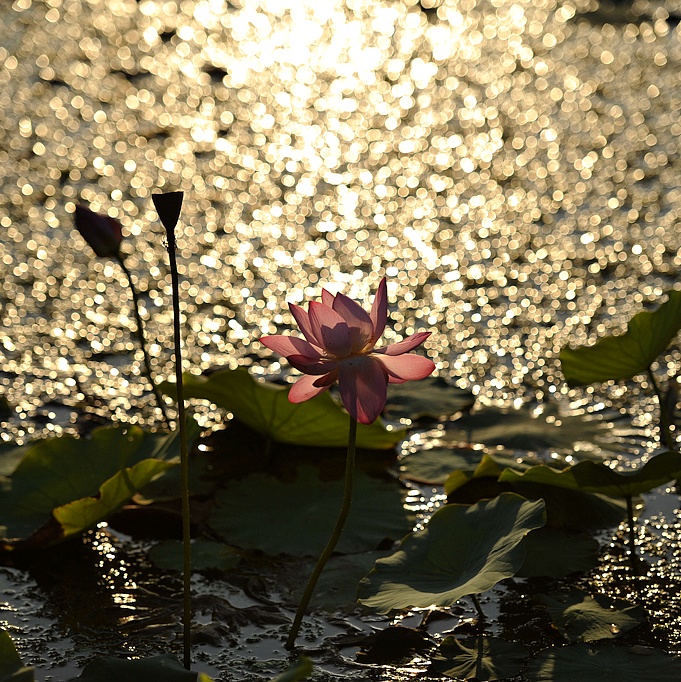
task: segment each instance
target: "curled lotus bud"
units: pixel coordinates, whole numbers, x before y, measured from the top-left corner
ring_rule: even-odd
[[[114,257],[118,256],[122,239],[122,227],[119,221],[106,215],[99,214],[81,205],[76,205],[75,216],[75,226],[94,251],[98,257]]]

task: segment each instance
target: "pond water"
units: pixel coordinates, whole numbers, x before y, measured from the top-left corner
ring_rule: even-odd
[[[249,365],[253,372],[286,377],[286,368],[257,339],[296,328],[286,305],[319,297],[322,285],[368,303],[381,277],[387,276],[390,304],[389,342],[421,329],[434,332],[423,347],[440,375],[475,393],[481,403],[557,402],[563,412],[623,408],[647,437],[638,454],[651,452],[656,420],[651,388],[645,380],[585,391],[567,388],[556,360],[562,346],[583,344],[610,330],[621,330],[633,313],[662,302],[681,268],[680,1],[601,5],[589,0],[373,0],[16,0],[0,10],[0,383],[2,448],[44,435],[75,431],[84,416],[150,425],[159,419],[143,379],[131,298],[115,263],[95,258],[72,225],[76,202],[118,218],[124,226],[127,263],[142,295],[151,355],[159,377],[171,377],[170,281],[162,235],[149,195],[157,190],[185,192],[179,244],[187,369]],[[123,561],[131,576],[117,566],[90,577],[104,613],[133,622],[147,612],[157,636],[142,622],[139,637],[97,644],[103,627],[66,607],[74,597],[50,572],[27,573],[24,566],[0,568],[7,622],[27,663],[37,664],[44,679],[68,679],[72,645],[90,653],[155,652],[173,611],[164,600],[177,586],[134,565],[138,547],[102,529],[88,536],[79,550],[91,557],[102,543],[113,543],[105,561]],[[671,650],[681,650],[681,608],[672,588],[679,576],[677,497],[651,497],[643,541],[664,536],[667,587],[656,617],[670,628]],[[270,624],[259,654],[245,646],[233,659],[282,660],[281,625]],[[217,634],[202,654],[208,672],[242,680],[228,662],[211,668],[224,642]],[[662,381],[681,372],[681,359],[676,348],[657,371]],[[367,673],[367,679],[412,679],[413,670]],[[200,406],[202,425],[221,425],[226,417]],[[331,679],[359,679],[351,665],[333,669]],[[244,602],[243,591],[224,583],[223,594]],[[601,577],[606,585],[619,579],[606,566]],[[196,577],[196,590],[211,592],[204,578]],[[318,636],[334,627],[318,622]],[[135,589],[149,580],[149,593]]]

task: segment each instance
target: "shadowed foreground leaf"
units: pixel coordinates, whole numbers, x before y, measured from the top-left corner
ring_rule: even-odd
[[[185,398],[204,399],[232,413],[241,422],[276,441],[292,444],[325,447],[346,447],[348,438],[349,416],[326,392],[302,403],[293,404],[288,401],[288,387],[278,385],[255,378],[244,368],[217,371],[209,376],[183,375]],[[391,449],[404,437],[404,431],[399,429],[387,430],[379,420],[370,425],[359,424],[357,432],[357,447],[370,449]],[[160,386],[161,391],[175,398],[175,385],[165,381]]]
[[[544,501],[531,502],[511,493],[505,493],[494,499],[480,502],[470,507],[462,505],[448,505],[440,509],[432,516],[425,529],[407,536],[393,555],[377,561],[373,570],[360,583],[358,589],[359,602],[383,612],[414,607],[450,606],[462,597],[487,591],[501,580],[515,575],[524,562],[525,550],[522,541],[528,532],[545,525]]]
[[[623,380],[645,372],[656,359],[666,348],[681,328],[681,291],[671,290],[668,295],[668,300],[653,312],[640,312],[631,319],[626,333],[619,336],[610,336],[602,339],[592,346],[574,349],[564,348],[559,356],[563,372],[567,381],[570,386],[580,386],[612,380]]]
[[[74,678],[69,682],[210,682],[210,678],[205,675],[186,670],[176,658],[169,654],[163,654],[142,659],[130,660],[111,657],[102,657],[87,664],[78,678]]]
[[[0,629],[0,682],[34,682],[34,673],[33,668],[23,666],[22,660],[17,652],[10,636],[6,631]]]
[[[644,647],[631,648],[612,646],[596,648],[588,644],[583,643],[564,647],[547,649],[539,653],[528,665],[523,678],[529,682],[676,682],[681,678],[681,659],[665,653],[661,650]]]
[[[596,565],[599,552],[599,544],[590,534],[573,532],[560,528],[545,526],[528,534],[524,541],[526,552],[525,560],[516,577],[537,577],[542,576],[556,578],[563,578],[573,573],[588,571]]]
[[[448,636],[441,643],[432,660],[429,672],[453,679],[473,679],[488,681],[500,680],[518,675],[528,657],[528,653],[524,646],[497,638],[483,636],[459,640],[452,636]]]
[[[475,403],[475,398],[471,391],[452,386],[440,377],[428,377],[415,383],[409,382],[402,384],[389,384],[386,404],[383,412],[388,418],[396,420],[403,418],[413,420],[421,417],[440,418],[449,418],[461,411],[471,407]]]

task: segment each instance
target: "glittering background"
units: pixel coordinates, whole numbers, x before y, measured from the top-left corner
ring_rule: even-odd
[[[0,48],[0,390],[18,412],[6,433],[22,440],[36,427],[59,431],[75,419],[71,409],[87,398],[125,420],[144,421],[154,417],[135,341],[132,302],[117,264],[96,258],[73,227],[72,214],[77,201],[122,220],[129,266],[143,297],[152,355],[160,376],[170,376],[169,272],[150,192],[181,189],[186,193],[180,248],[187,356],[193,370],[266,360],[263,371],[279,371],[257,337],[293,328],[286,304],[318,296],[323,283],[367,303],[382,275],[388,275],[393,339],[418,329],[434,331],[425,348],[443,375],[498,399],[567,392],[555,361],[562,344],[582,344],[607,329],[621,329],[632,313],[661,300],[681,266],[680,116],[678,2],[642,3],[604,15],[586,2],[445,0],[441,2],[186,0],[17,0],[2,12]]]

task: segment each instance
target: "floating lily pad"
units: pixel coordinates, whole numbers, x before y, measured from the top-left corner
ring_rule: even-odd
[[[520,476],[511,481],[501,480],[502,474],[510,469],[502,469],[492,456],[485,454],[474,471],[455,471],[446,480],[444,486],[450,503],[472,504],[482,499],[492,498],[504,492],[514,492],[532,500],[542,499],[546,502],[547,525],[554,527],[578,531],[616,526],[626,515],[626,504],[622,501],[605,496],[562,487],[526,481]]]
[[[520,483],[534,483],[590,492],[616,497],[632,497],[648,492],[661,485],[677,478],[681,475],[681,452],[669,451],[653,456],[642,468],[625,471],[617,471],[600,462],[584,461],[559,471],[545,465],[534,466],[521,473],[507,468],[499,478],[500,482],[513,484]]]
[[[591,450],[588,454],[594,456],[598,451],[593,448],[610,451],[626,449],[616,436],[620,435],[620,429],[615,429],[612,422],[600,416],[592,415],[561,415],[556,404],[548,403],[540,413],[527,406],[517,410],[508,410],[496,407],[485,407],[480,410],[463,416],[447,425],[445,439],[451,442],[461,442],[481,444],[489,446],[502,446],[509,449],[535,451],[551,449],[572,450],[576,444],[590,444]],[[625,441],[636,435],[630,428],[622,433]]]
[[[384,413],[388,418],[396,420],[403,418],[413,420],[423,417],[442,418],[448,418],[463,410],[470,408],[475,403],[475,397],[471,391],[453,386],[440,377],[429,377],[416,383],[412,382],[401,384],[389,384],[387,399]]]
[[[646,614],[644,608],[630,602],[601,595],[592,596],[581,590],[576,589],[557,595],[538,595],[537,598],[546,606],[551,618],[563,637],[573,642],[589,642],[602,639],[611,639],[633,629],[646,620]]]
[[[473,679],[488,681],[500,680],[518,675],[528,657],[528,652],[522,645],[497,638],[483,636],[461,640],[449,635],[444,639],[432,659],[429,673],[440,675],[453,679]]]
[[[331,397],[327,392],[301,403],[293,404],[288,401],[288,387],[278,385],[255,378],[244,368],[217,371],[209,376],[183,375],[185,398],[205,399],[234,414],[235,418],[255,430],[279,442],[320,447],[347,447],[349,416]],[[357,447],[372,449],[391,449],[405,436],[402,429],[386,429],[379,420],[370,425],[359,424],[357,431]],[[175,385],[164,381],[160,386],[163,392],[175,397]]]
[[[34,671],[32,667],[24,667],[20,657],[9,634],[5,630],[0,630],[0,682],[34,682]]]
[[[66,436],[39,441],[26,447],[24,456],[9,480],[9,489],[0,491],[0,524],[7,527],[7,536],[11,538],[28,538],[42,528],[34,540],[38,545],[51,544],[95,525],[117,509],[154,478],[173,466],[179,446],[177,434],[149,434],[136,426],[101,427],[95,430],[90,438],[82,439]],[[198,433],[198,425],[192,420],[192,440]]]
[[[483,453],[479,460],[474,468],[462,468],[450,473],[443,482],[446,494],[451,495],[464,486],[476,482],[483,483],[481,490],[485,488],[487,483],[492,484],[493,488],[486,497],[493,497],[503,491],[497,484],[498,479],[505,467],[512,466],[522,470],[529,466],[519,462],[514,458]],[[478,501],[478,498],[472,501]]]
[[[407,535],[394,555],[377,561],[374,569],[360,583],[358,589],[359,602],[383,612],[414,607],[449,606],[465,596],[486,591],[503,579],[515,575],[524,561],[525,550],[522,541],[528,532],[544,525],[544,505],[542,501],[530,502],[514,494],[506,493],[492,500],[484,501],[472,506],[448,505],[438,510],[431,518],[425,530]]]
[[[263,474],[255,474],[238,481],[232,481],[216,495],[214,508],[208,522],[211,528],[218,533],[228,542],[241,547],[261,550],[268,554],[287,554],[297,556],[317,556],[324,547],[333,528],[341,506],[343,490],[343,481],[321,481],[312,467],[300,467],[296,480],[287,483]],[[386,481],[358,473],[355,482],[352,507],[336,551],[345,553],[360,552],[374,549],[386,539],[398,540],[413,527],[413,517],[403,508],[407,490],[395,481]]]
[[[524,675],[527,682],[639,682],[643,681],[666,682],[677,682],[681,677],[681,659],[665,653],[661,650],[645,647],[626,647],[608,646],[597,649],[587,643],[582,643],[564,647],[547,649],[541,652],[529,663]]]
[[[454,470],[470,470],[475,468],[479,462],[481,455],[480,451],[465,447],[457,448],[435,447],[428,449],[422,449],[404,456],[400,461],[400,471],[403,478],[418,482],[435,485],[443,485]]]
[[[592,537],[584,533],[573,532],[558,528],[547,526],[528,533],[524,541],[526,554],[524,563],[516,575],[520,577],[535,577],[544,576],[559,579],[578,572],[586,572],[595,566],[599,552],[599,543]]]
[[[576,349],[565,348],[561,351],[559,358],[565,378],[570,386],[580,386],[612,380],[622,380],[646,372],[650,366],[666,348],[681,328],[681,291],[671,290],[668,295],[668,300],[653,312],[644,311],[637,314],[630,321],[626,333],[619,336],[609,336],[598,341],[595,345]]]
[[[182,665],[175,657],[169,654],[163,654],[142,659],[131,660],[108,657],[99,658],[87,664],[78,678],[73,678],[71,682],[126,682],[211,682],[208,676],[187,670]]]
[[[191,561],[192,569],[199,571],[212,569],[224,571],[228,571],[237,566],[241,559],[241,554],[233,548],[223,543],[200,539],[193,542],[191,546]],[[182,542],[169,540],[157,544],[150,548],[149,556],[156,566],[163,569],[181,572],[183,568],[183,547]]]

